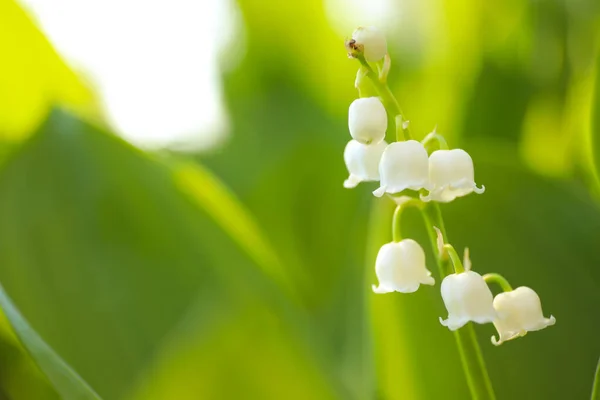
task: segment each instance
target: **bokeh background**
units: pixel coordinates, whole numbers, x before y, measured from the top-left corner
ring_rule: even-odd
[[[490,342],[493,325],[475,326],[498,399],[588,399],[600,350],[600,192],[595,158],[600,148],[600,3],[595,0],[511,0],[493,3],[475,0],[216,0],[198,1],[0,0],[0,305],[5,313],[0,328],[0,399],[464,399],[469,397],[453,336],[437,320],[446,314],[437,287],[425,287],[412,295],[373,295],[374,261],[378,247],[391,239],[392,203],[372,197],[369,183],[349,192],[341,187],[346,174],[341,153],[348,140],[347,107],[357,95],[353,86],[358,63],[346,57],[343,41],[357,25],[376,25],[386,31],[393,64],[389,81],[418,139],[437,126],[452,146],[466,148],[474,158],[477,182],[487,187],[485,195],[472,195],[443,206],[450,241],[459,249],[469,245],[475,271],[503,273],[514,286],[532,286],[541,296],[546,314],[558,318],[555,326],[495,348]],[[428,244],[419,216],[409,212],[402,228],[411,237]]]

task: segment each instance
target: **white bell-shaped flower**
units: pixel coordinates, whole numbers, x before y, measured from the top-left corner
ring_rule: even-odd
[[[383,153],[387,145],[385,141],[376,144],[368,145],[364,145],[352,139],[347,145],[344,151],[344,160],[350,176],[344,182],[344,188],[355,188],[360,182],[371,181],[379,181],[379,173],[378,166]]]
[[[499,345],[506,341],[523,336],[529,331],[535,331],[540,330],[555,324],[556,320],[553,316],[546,318],[543,315],[541,303],[540,299],[536,292],[527,287],[518,287],[517,289],[499,294],[494,298],[493,305],[497,315],[494,324],[499,334],[499,340],[492,336],[492,344]]]
[[[435,281],[425,264],[425,253],[421,246],[415,241],[411,239],[405,239],[399,242],[393,242],[383,245],[379,251],[376,261],[376,273],[379,283],[379,287],[373,286],[374,293],[387,293],[396,291],[403,293],[410,293],[414,292],[419,288],[420,284],[434,285]]]
[[[352,138],[363,144],[379,143],[384,139],[387,126],[387,116],[385,108],[378,97],[367,97],[357,99],[352,102],[349,108],[349,128]]]
[[[358,46],[362,46],[365,59],[369,62],[376,62],[382,59],[387,53],[387,44],[385,35],[382,31],[375,27],[357,27],[352,35],[352,38]]]
[[[424,188],[429,189],[429,170],[428,154],[424,147],[420,142],[413,140],[399,142],[394,142],[387,146],[383,154],[379,167],[380,177],[381,183],[379,188],[372,193],[379,198],[385,193],[398,193],[406,189],[409,189],[417,191]]]
[[[440,322],[451,330],[454,331],[460,328],[470,321],[472,321],[480,324],[493,322],[496,317],[495,311],[493,307],[493,295],[488,286],[481,275],[473,271],[467,271],[456,274],[452,274],[445,277],[441,285],[441,292],[444,303],[449,314],[446,320],[440,318]]]
[[[421,196],[422,201],[428,201],[432,200],[440,202],[449,202],[458,197],[464,196],[472,192],[480,194],[485,191],[485,187],[478,188],[474,180],[474,168],[472,159],[468,153],[461,149],[455,149],[451,150],[438,150],[433,152],[429,158],[429,176],[431,187],[430,193],[426,196]]]

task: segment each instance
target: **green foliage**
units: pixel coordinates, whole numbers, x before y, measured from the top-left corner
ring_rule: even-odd
[[[1,306],[26,349],[62,398],[70,399],[69,390],[85,390],[78,375],[104,399],[294,399],[467,399],[468,393],[453,336],[436,319],[444,314],[438,287],[424,287],[411,296],[371,294],[377,248],[391,239],[391,202],[372,200],[369,183],[349,192],[341,187],[346,174],[341,154],[348,139],[346,109],[356,94],[352,86],[358,64],[344,58],[343,38],[329,27],[322,1],[274,2],[239,0],[248,44],[247,56],[222,79],[232,127],[232,140],[223,149],[196,157],[149,155],[72,115],[57,111],[0,168],[0,258]],[[399,29],[415,29],[389,36],[394,65],[389,78],[418,139],[436,124],[455,147],[463,137],[475,161],[477,179],[488,191],[443,206],[450,241],[458,250],[469,245],[475,271],[502,273],[515,286],[531,286],[540,294],[546,313],[557,317],[556,326],[495,348],[489,342],[493,326],[475,326],[498,398],[566,399],[588,397],[600,347],[598,340],[600,297],[598,238],[600,211],[585,186],[588,165],[579,155],[590,151],[583,138],[581,109],[592,109],[594,139],[600,136],[599,78],[594,89],[588,86],[593,28],[598,5],[587,0],[583,11],[565,2],[442,3],[423,1]],[[44,119],[51,104],[90,105],[89,94],[13,1],[0,0],[0,132],[13,142],[22,141]],[[419,215],[408,211],[403,232],[424,244],[429,243]],[[34,395],[7,389],[14,377],[2,374],[2,398],[56,398],[47,388]],[[0,357],[3,372],[25,357],[16,351],[14,358]],[[42,69],[24,54],[29,47],[50,68]],[[37,375],[25,371],[23,382],[49,385]],[[554,130],[535,129],[541,120]]]
[[[197,335],[198,344],[217,351],[223,368],[228,368],[239,356],[210,345],[212,337],[223,338],[229,330],[234,335],[244,332],[237,323],[262,313],[269,323],[255,326],[255,337],[265,337],[267,344],[247,344],[265,352],[272,346],[290,350],[301,347],[302,314],[281,294],[280,290],[243,250],[258,245],[266,246],[240,207],[200,167],[173,168],[144,155],[110,134],[104,133],[61,112],[55,112],[32,140],[25,144],[5,166],[0,176],[1,242],[0,277],[8,293],[40,335],[105,398],[124,398],[136,381],[145,386],[146,379],[141,374],[168,343],[187,317],[198,322],[205,336]],[[303,364],[300,374],[314,375],[308,382],[317,382],[328,374],[315,374],[315,355],[298,350],[289,354],[273,350],[271,354],[251,359],[243,372],[257,371],[257,363],[280,363],[281,371],[291,365]],[[211,387],[211,393],[233,389],[215,379],[205,379],[201,388]],[[306,386],[306,396],[313,398],[327,397],[316,393],[327,390],[328,382],[319,386]],[[237,215],[235,229],[222,231],[232,223],[222,218]],[[256,248],[254,259],[264,258],[268,248]],[[193,200],[179,189],[188,185],[195,194]],[[252,385],[258,395],[271,386]],[[218,365],[207,364],[215,373]],[[197,201],[203,197],[214,201]]]
[[[594,80],[595,84],[593,94],[591,112],[590,130],[591,138],[591,147],[593,156],[593,160],[595,169],[594,174],[597,181],[600,182],[600,52],[599,50],[596,63],[595,74],[595,78]]]
[[[61,397],[65,399],[96,400],[100,399],[96,393],[70,368],[39,336],[29,325],[16,308],[1,286],[0,287],[0,305],[6,315],[19,338],[30,353],[32,357],[50,380]]]

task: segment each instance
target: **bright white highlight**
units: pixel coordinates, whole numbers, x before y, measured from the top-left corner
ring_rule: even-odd
[[[218,55],[235,34],[233,21],[236,17],[231,0],[174,0],[169,2],[132,0],[128,1],[112,0],[21,0],[38,20],[41,27],[55,47],[75,69],[79,70],[90,79],[100,97],[109,123],[128,140],[140,146],[153,148],[166,146],[207,148],[220,144],[227,133],[227,120],[219,84]]]

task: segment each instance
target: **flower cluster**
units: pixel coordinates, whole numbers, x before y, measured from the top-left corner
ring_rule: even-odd
[[[424,211],[429,202],[446,203],[474,192],[481,195],[486,188],[476,186],[472,156],[462,149],[449,149],[443,136],[435,129],[421,141],[413,140],[408,135],[408,125],[398,108],[384,106],[392,102],[382,96],[389,96],[385,90],[378,90],[380,97],[362,97],[353,101],[349,108],[348,125],[352,138],[345,148],[344,160],[350,176],[344,182],[345,188],[355,188],[360,182],[379,181],[379,188],[372,193],[379,198],[387,194],[399,204],[393,220],[393,241],[382,246],[376,258],[375,270],[380,285],[372,287],[375,293],[412,293],[419,289],[420,285],[435,285],[435,280],[427,267],[425,253],[420,244],[411,239],[401,237],[399,230],[401,211],[409,205]],[[437,244],[438,260],[451,262],[455,273],[442,273],[441,295],[449,316],[439,321],[453,332],[469,322],[494,324],[499,334],[498,339],[492,337],[492,342],[496,345],[554,324],[554,317],[544,318],[539,297],[532,289],[523,286],[513,290],[505,279],[497,274],[480,275],[472,269],[467,250],[462,262],[451,245],[444,242],[442,234],[436,227],[428,226],[437,231]],[[350,57],[358,59],[361,63],[355,84],[359,90],[365,76],[369,77],[377,89],[383,87],[391,62],[387,53],[385,36],[375,27],[357,28],[346,44]],[[395,118],[397,141],[388,144],[385,140],[389,114]],[[494,297],[488,285],[493,282],[499,284],[504,291]],[[380,72],[376,77],[372,64]]]
[[[364,181],[380,181],[380,187],[372,193],[379,198],[386,193],[396,194],[408,189],[414,191],[427,191],[427,194],[421,194],[421,200],[426,201],[449,202],[473,192],[480,194],[485,191],[485,187],[478,188],[474,179],[474,167],[472,159],[468,153],[461,149],[442,149],[434,151],[429,155],[425,146],[440,135],[434,131],[422,142],[411,140],[387,144],[384,139],[387,127],[387,116],[384,106],[378,97],[354,99],[349,109],[349,128],[352,139],[345,148],[344,157],[350,177],[344,183],[344,187],[351,188]]]

